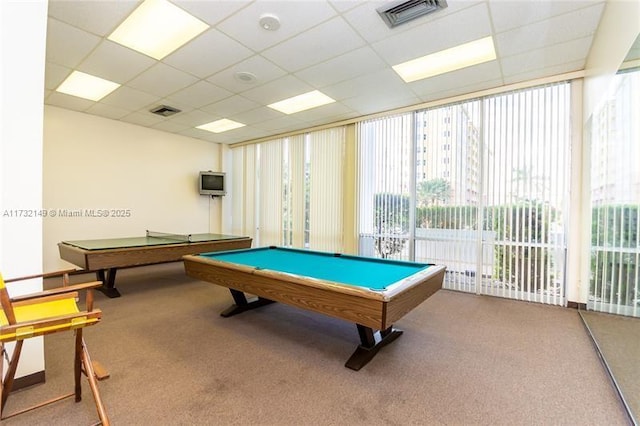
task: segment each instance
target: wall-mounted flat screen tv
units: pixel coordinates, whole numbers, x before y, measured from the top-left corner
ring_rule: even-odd
[[[199,192],[201,195],[222,196],[226,194],[226,182],[225,173],[223,172],[201,171],[199,174]]]

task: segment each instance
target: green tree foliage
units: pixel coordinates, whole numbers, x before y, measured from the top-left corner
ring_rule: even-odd
[[[451,196],[451,185],[446,179],[439,178],[419,182],[416,189],[417,191],[417,200],[418,206],[436,205],[448,202]]]

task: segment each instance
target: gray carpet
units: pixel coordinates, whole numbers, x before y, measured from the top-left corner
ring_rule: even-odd
[[[640,318],[635,318],[596,312],[581,311],[582,316],[597,346],[601,352],[605,362],[609,369],[636,424],[640,423]]]
[[[218,314],[232,302],[228,290],[186,277],[179,263],[120,270],[117,285],[123,295],[120,299],[109,299],[98,293],[96,305],[104,311],[103,323],[86,330],[86,340],[93,358],[101,361],[112,375],[99,385],[113,425],[565,425],[625,425],[630,423],[575,310],[472,295],[441,290],[396,324],[405,333],[357,373],[342,366],[358,344],[355,325],[275,303],[228,319]],[[72,391],[72,338],[68,332],[46,338],[47,383],[14,393],[8,401],[8,412],[43,397],[54,396],[61,386]],[[7,425],[64,425],[89,424],[97,419],[87,384],[83,386],[83,402],[64,401],[2,422]],[[73,277],[75,282],[94,278],[86,275]]]

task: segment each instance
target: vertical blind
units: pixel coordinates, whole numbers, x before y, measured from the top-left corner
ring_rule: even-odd
[[[342,251],[343,235],[343,182],[345,127],[331,129],[245,146],[232,148],[233,168],[233,209],[232,230],[239,235],[251,235],[254,239],[254,246],[279,245],[328,251]]]
[[[287,139],[285,147],[287,151],[285,184],[287,189],[285,195],[286,208],[285,209],[285,232],[283,245],[293,247],[304,247],[306,238],[306,197],[305,156],[305,135],[298,135]]]
[[[231,229],[233,235],[240,235],[252,237],[256,245],[257,243],[256,226],[254,213],[256,202],[255,197],[256,193],[255,188],[257,177],[255,174],[249,174],[244,172],[247,170],[256,170],[256,155],[257,147],[254,145],[239,147],[232,150],[232,186],[231,194],[233,214],[231,220]]]
[[[484,230],[496,233],[493,244],[494,262],[492,278],[487,284],[486,293],[513,298],[557,304],[563,304],[565,287],[566,238],[569,183],[570,113],[570,84],[561,83],[488,98],[483,102],[484,132],[485,195],[483,224]]]
[[[343,243],[343,180],[345,128],[340,127],[309,134],[309,239],[309,248],[316,250],[338,252],[342,251]]]
[[[559,83],[401,115],[362,122],[358,127],[358,192],[360,254],[400,258],[447,265],[446,288],[556,304],[564,304],[566,204],[569,189],[570,89],[569,83]]]
[[[258,147],[259,153],[259,165],[257,171],[259,185],[257,194],[259,207],[255,212],[258,218],[258,243],[262,246],[275,245],[279,245],[283,244],[283,167],[283,140],[275,140],[260,144]]]

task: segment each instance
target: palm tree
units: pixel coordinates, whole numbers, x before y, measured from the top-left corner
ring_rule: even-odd
[[[441,177],[429,180],[420,182],[417,187],[417,200],[419,205],[423,207],[430,205],[435,205],[439,202],[444,203],[450,200],[451,192],[451,187],[449,182]]]

